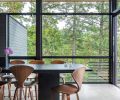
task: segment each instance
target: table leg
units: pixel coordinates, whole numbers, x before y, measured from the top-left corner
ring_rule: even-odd
[[[54,74],[48,73],[50,74],[44,73],[46,74],[39,74],[38,79],[39,80],[38,87],[38,100],[50,100],[51,92],[51,88],[57,85],[59,85],[59,74]],[[59,100],[59,95],[57,92],[54,96],[54,100]]]

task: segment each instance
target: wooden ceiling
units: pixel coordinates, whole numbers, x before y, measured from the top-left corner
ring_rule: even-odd
[[[41,0],[44,2],[108,2],[110,0]],[[35,0],[0,0],[0,2],[33,2],[37,0]]]

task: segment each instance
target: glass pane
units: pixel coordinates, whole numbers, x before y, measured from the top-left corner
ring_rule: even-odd
[[[36,54],[36,32],[35,28],[36,26],[35,20],[36,20],[35,16],[30,16],[27,15],[23,16],[10,16],[9,19],[9,47],[13,49],[13,54],[9,56],[35,56]]]
[[[117,80],[117,84],[120,88],[120,15],[118,15],[117,18],[118,18],[118,22],[117,33],[117,74],[116,72]]]
[[[109,16],[103,15],[105,16],[93,15],[83,15],[79,16],[79,15],[64,16],[60,15],[52,16],[44,15],[43,18],[43,33],[42,37],[43,55],[46,56],[108,56],[109,54]]]
[[[36,11],[36,3],[34,2],[0,2],[0,13],[21,13],[34,12]]]
[[[120,0],[117,0],[117,8],[120,8]]]
[[[43,2],[43,7],[42,5],[43,9],[43,12],[54,13],[61,13],[59,12],[66,13],[78,13],[80,12],[91,13],[89,12],[96,13],[109,12],[109,2]]]
[[[82,64],[86,66],[90,69],[92,70],[90,71],[86,71],[85,75],[84,76],[84,82],[96,82],[100,83],[105,82],[109,82],[109,61],[108,63],[109,59],[71,59],[65,58],[61,59],[63,58],[59,59],[62,60],[68,63],[68,68],[71,64],[71,62],[79,64]],[[70,73],[65,73],[61,74],[64,75],[66,82],[73,82],[73,80]],[[46,61],[44,62],[48,64],[52,62],[50,61],[52,61],[56,59],[50,59],[52,58],[48,59],[46,58],[42,60]],[[63,81],[61,80],[60,80],[61,82]]]

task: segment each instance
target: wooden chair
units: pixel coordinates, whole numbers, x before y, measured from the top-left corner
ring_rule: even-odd
[[[51,61],[51,64],[64,64],[65,62],[61,60],[55,60]],[[64,74],[60,74],[60,78],[62,79],[64,84],[65,84],[65,75]]]
[[[2,81],[8,81],[9,82],[8,87],[9,98],[11,99],[11,83],[13,83],[15,82],[11,80],[15,77],[12,75],[3,75],[2,77],[1,75]],[[13,60],[9,63],[12,64],[24,64],[26,63],[22,60]],[[4,90],[4,85],[3,88]],[[3,90],[3,92],[4,92],[4,91]]]
[[[3,81],[0,80],[0,100],[4,100],[4,93],[3,86],[7,83],[9,82]],[[2,72],[2,68],[0,66],[0,74]]]
[[[37,96],[38,97],[38,93],[37,94],[38,74],[36,74],[35,75],[33,73],[28,78],[34,78],[36,84],[34,85],[35,86],[35,95],[36,95],[36,100],[38,100]],[[44,64],[44,61],[43,60],[32,60],[29,62],[29,64]],[[32,77],[33,76],[33,77]],[[35,76],[35,77],[34,77]]]
[[[28,63],[31,64],[43,64],[46,63],[42,60],[32,60]],[[36,74],[32,73],[28,78],[32,78],[33,79],[34,78],[37,82],[38,77],[38,74]]]
[[[9,63],[12,64],[24,64],[26,63],[22,60],[13,60]]]
[[[21,60],[14,60],[9,63],[11,64],[25,64],[25,62]],[[6,80],[11,80],[13,77],[13,75],[3,75],[2,78],[4,80],[8,79]]]
[[[26,63],[22,60],[14,60],[9,63],[11,64],[24,64]],[[8,79],[6,80],[11,80],[13,77],[13,75],[4,75],[2,76],[3,80]]]
[[[2,68],[0,66],[0,74],[2,72]]]
[[[1,81],[0,82],[0,100],[4,100],[4,97],[3,86],[7,83],[9,82]]]
[[[64,64],[65,62],[61,60],[55,60],[51,61],[51,64]]]
[[[26,86],[25,91],[25,97],[28,97],[27,96],[27,89],[29,89],[29,94],[30,92],[30,90],[32,86],[36,84],[34,81],[25,81],[24,84],[25,88]],[[9,63],[11,64],[24,64],[26,63],[22,60],[14,60]],[[11,83],[16,83],[14,81]],[[31,75],[30,76],[31,78]],[[28,77],[29,77],[29,76],[28,75]],[[25,99],[26,99],[27,98],[25,98]]]
[[[72,74],[72,76],[74,80],[76,85],[69,84],[65,84],[54,87],[50,90],[52,90],[51,100],[55,100],[53,98],[54,93],[59,92],[57,93],[62,93],[62,100],[66,100],[65,97],[67,97],[67,100],[70,100],[70,95],[75,93],[77,97],[77,100],[79,100],[79,96],[78,93],[81,88],[83,80],[84,73],[86,68],[84,67],[83,67],[76,69]]]
[[[28,63],[31,64],[43,64],[46,63],[42,60],[32,60]]]
[[[15,87],[16,85],[16,90],[15,91],[13,100],[16,100],[16,98],[18,94],[18,90],[20,89],[20,92],[19,90],[20,94],[19,97],[20,95],[20,99],[18,100],[23,100],[22,97],[22,93],[24,85],[24,83],[28,76],[32,73],[34,69],[32,67],[24,65],[16,65],[11,67],[10,68],[11,73],[15,76],[15,77],[17,81]],[[31,98],[33,98],[31,90],[30,89]],[[25,99],[26,100],[26,97],[24,97]]]

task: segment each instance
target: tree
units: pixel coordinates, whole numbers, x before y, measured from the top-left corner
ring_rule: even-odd
[[[13,13],[20,12],[18,13],[22,12],[23,6],[24,8],[24,3],[20,2],[1,2],[0,5],[0,12],[3,13],[1,12],[9,13]]]

